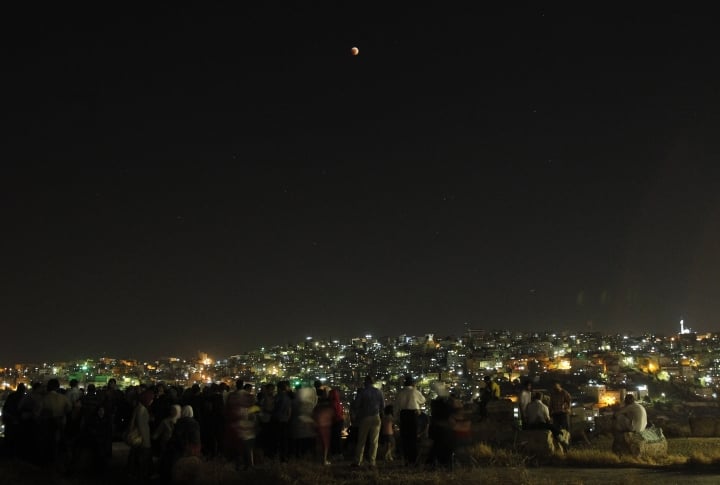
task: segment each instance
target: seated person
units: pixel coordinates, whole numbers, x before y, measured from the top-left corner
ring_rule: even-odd
[[[549,408],[542,402],[542,393],[538,391],[533,392],[531,402],[527,405],[525,414],[526,422],[524,429],[541,429],[550,430],[552,433],[554,438],[559,441],[559,436],[561,428],[557,425],[552,423],[549,412]]]
[[[616,412],[614,416],[615,422],[615,431],[620,432],[639,432],[645,430],[647,423],[647,413],[643,406],[636,402],[634,396],[631,394],[627,394],[624,401],[625,406]]]

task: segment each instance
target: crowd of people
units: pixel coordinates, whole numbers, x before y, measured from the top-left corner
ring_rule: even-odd
[[[46,384],[36,383],[28,390],[23,383],[7,397],[3,410],[5,429],[5,449],[19,457],[71,473],[100,472],[107,470],[112,456],[113,442],[124,441],[130,446],[127,468],[128,474],[136,483],[145,483],[153,476],[165,484],[198,471],[200,462],[221,457],[231,461],[238,471],[254,467],[258,461],[302,459],[315,460],[327,465],[347,457],[353,467],[376,466],[377,458],[392,462],[397,457],[409,466],[425,463],[450,466],[454,450],[471,442],[471,415],[461,400],[443,391],[427,405],[425,396],[415,388],[413,378],[407,377],[392,404],[386,403],[383,393],[369,375],[346,408],[342,405],[340,392],[316,382],[314,387],[292,388],[289,381],[263,384],[258,390],[252,384],[237,380],[233,389],[223,383],[185,388],[160,383],[119,389],[113,378],[101,389],[91,384],[81,390],[73,379],[67,389],[62,389],[57,379],[50,379]],[[557,439],[564,430],[570,430],[571,395],[557,382],[547,397],[534,389],[528,380],[519,392],[520,415],[524,429],[549,429]],[[630,395],[617,415],[617,430],[640,431],[648,424],[645,410]],[[500,398],[498,385],[489,378],[478,400],[478,413],[481,420],[487,417],[487,404]]]
[[[328,465],[334,460],[348,460],[351,466],[375,466],[377,458],[392,461],[399,455],[408,466],[418,464],[418,442],[436,443],[425,459],[448,465],[453,446],[465,433],[469,436],[469,420],[460,401],[446,395],[430,402],[432,421],[425,411],[425,397],[414,386],[412,379],[406,380],[393,405],[388,405],[382,392],[368,376],[345,408],[342,403],[340,392],[316,382],[314,387],[291,388],[289,380],[263,384],[258,390],[252,384],[237,380],[233,389],[222,383],[185,388],[161,383],[135,386],[120,391],[114,378],[101,388],[91,384],[82,390],[73,379],[67,389],[61,388],[58,379],[33,384],[29,390],[22,383],[7,397],[3,410],[3,420],[6,426],[5,449],[16,456],[69,474],[107,471],[112,457],[114,442],[125,441],[129,447],[127,473],[134,483],[146,483],[153,477],[164,483],[172,483],[175,477],[194,473],[200,462],[221,457],[231,461],[238,471],[254,467],[258,461],[302,459],[315,460]]]

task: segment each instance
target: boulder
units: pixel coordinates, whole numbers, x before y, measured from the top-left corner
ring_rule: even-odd
[[[562,430],[557,441],[554,438],[551,431],[547,430],[522,430],[518,438],[524,452],[529,455],[540,457],[549,457],[556,454],[564,454],[566,448],[569,443],[570,435],[567,430]]]
[[[487,416],[490,420],[499,421],[504,421],[512,423],[514,420],[514,405],[511,400],[493,400],[488,402],[486,408]]]
[[[496,444],[511,444],[515,438],[516,428],[513,422],[501,421],[493,421],[486,419],[478,423],[472,425],[472,441],[477,442],[482,442]]]
[[[667,454],[667,442],[661,428],[649,428],[641,432],[615,432],[612,448],[613,452],[619,455],[628,455],[636,458],[647,459],[653,459],[665,457]]]
[[[594,423],[595,421],[595,431],[597,435],[609,434],[613,432],[614,422],[612,415],[602,415],[595,417]]]
[[[474,423],[472,429],[473,441],[497,444],[511,444],[515,437],[515,433],[517,429],[517,422],[514,416],[514,406],[512,402],[508,400],[493,400],[488,403],[486,408],[487,412],[487,416],[478,423]]]
[[[689,423],[692,437],[716,437],[720,436],[720,419],[715,417],[705,416],[693,416],[689,418]]]

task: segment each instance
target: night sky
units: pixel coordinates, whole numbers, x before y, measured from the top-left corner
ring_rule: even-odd
[[[3,62],[0,273],[0,364],[104,355],[152,359],[168,356],[192,357],[199,349],[219,358],[260,347],[304,339],[375,335],[462,334],[464,326],[489,329],[656,332],[676,332],[681,318],[696,331],[719,331],[720,299],[720,30],[710,12],[675,6],[675,10],[594,4],[574,7],[485,5],[469,8],[437,2],[427,9],[400,2],[293,2],[234,2],[134,9],[122,3],[89,11],[64,4],[54,9],[4,8],[1,22]]]

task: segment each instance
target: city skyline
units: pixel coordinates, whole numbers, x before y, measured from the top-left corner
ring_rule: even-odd
[[[718,183],[719,40],[711,16],[678,5],[669,9],[626,6],[621,12],[580,5],[571,8],[494,6],[377,7],[339,4],[221,5],[198,8],[153,6],[139,10],[83,10],[62,4],[39,12],[15,5],[7,13],[13,24],[2,32],[8,68],[7,126],[0,210],[3,226],[0,291],[1,360],[10,362],[66,356],[68,348],[136,356],[191,354],[200,342],[208,353],[230,355],[237,349],[297,341],[308,335],[343,338],[354,334],[460,333],[465,322],[476,328],[588,330],[674,333],[681,318],[693,329],[714,331],[720,314],[720,194]]]

